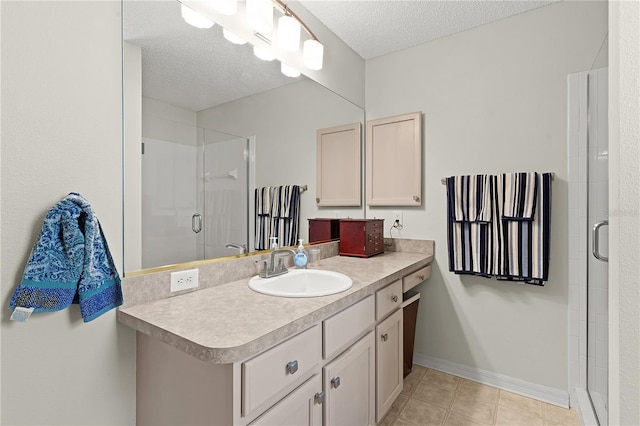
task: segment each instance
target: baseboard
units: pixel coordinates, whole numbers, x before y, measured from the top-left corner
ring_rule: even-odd
[[[493,372],[463,365],[417,353],[414,353],[414,363],[429,368],[461,377],[491,386],[566,408],[569,408],[569,395],[568,391],[552,388]]]

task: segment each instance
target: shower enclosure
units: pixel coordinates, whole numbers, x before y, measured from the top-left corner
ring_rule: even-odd
[[[146,268],[237,254],[241,249],[227,248],[228,243],[249,250],[249,216],[251,185],[250,181],[251,148],[250,139],[201,128],[183,128],[179,136],[166,140],[143,137],[144,151],[142,158],[142,267]]]
[[[584,423],[608,425],[608,188],[608,72],[607,67],[569,75],[569,251],[570,255],[569,276],[569,341],[570,372],[569,379],[572,401],[577,400]]]

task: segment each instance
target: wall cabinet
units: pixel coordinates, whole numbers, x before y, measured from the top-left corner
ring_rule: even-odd
[[[316,201],[318,206],[361,206],[361,123],[353,123],[353,124],[317,130],[317,180],[317,190]]]
[[[366,203],[371,206],[421,206],[422,156],[422,133],[421,112],[408,114],[368,121],[366,135]]]

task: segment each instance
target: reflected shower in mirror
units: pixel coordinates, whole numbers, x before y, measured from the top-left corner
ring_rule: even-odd
[[[268,62],[255,57],[251,45],[238,46],[224,39],[219,24],[207,29],[193,28],[181,18],[179,1],[123,1],[123,67],[125,118],[125,248],[125,273],[177,263],[235,255],[244,249],[254,251],[254,188],[287,185],[307,186],[308,190],[300,195],[300,238],[308,240],[308,218],[329,217],[364,217],[363,207],[317,207],[316,202],[316,130],[345,124],[364,122],[364,110],[305,76],[292,78],[282,75],[279,61]],[[144,141],[144,152],[139,148]]]

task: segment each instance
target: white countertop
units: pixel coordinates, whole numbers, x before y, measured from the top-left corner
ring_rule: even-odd
[[[333,295],[309,298],[286,298],[260,294],[248,288],[249,278],[164,299],[122,308],[117,311],[118,321],[138,331],[156,338],[197,358],[211,363],[231,363],[245,360],[377,291],[381,288],[409,273],[429,264],[433,259],[433,253],[387,252],[365,259],[360,258],[337,256],[321,260],[318,268],[344,273],[352,279],[353,285],[349,290]]]

